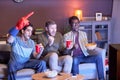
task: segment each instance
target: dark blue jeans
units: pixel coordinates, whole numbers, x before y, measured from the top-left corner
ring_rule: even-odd
[[[31,60],[29,60],[29,61],[25,63],[11,62],[8,63],[8,80],[16,80],[16,75],[17,71],[22,69],[25,68],[30,68],[35,69],[36,73],[45,71],[46,69],[46,65],[45,61],[41,60],[37,60],[33,59]]]
[[[73,75],[79,74],[79,65],[81,62],[90,63],[95,63],[97,68],[98,76],[99,79],[103,79],[104,80],[104,74],[103,65],[102,56],[98,54],[98,55],[84,56],[84,55],[73,57],[73,61],[72,72]]]

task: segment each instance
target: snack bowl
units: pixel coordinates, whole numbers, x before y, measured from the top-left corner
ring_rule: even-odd
[[[51,78],[56,77],[58,73],[56,72],[58,71],[53,70],[51,71],[46,71],[45,74],[46,77]]]
[[[96,48],[97,46],[97,44],[95,43],[89,43],[85,45],[88,50],[92,50]]]

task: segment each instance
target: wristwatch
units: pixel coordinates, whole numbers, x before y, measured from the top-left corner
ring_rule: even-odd
[[[25,1],[23,0],[13,0],[14,2],[19,3]]]

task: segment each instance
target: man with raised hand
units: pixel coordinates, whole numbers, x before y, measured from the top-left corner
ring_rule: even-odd
[[[32,12],[30,13],[26,16],[22,17],[17,23],[17,25],[9,30],[9,35],[7,39],[7,41],[11,46],[11,50],[10,59],[8,65],[8,80],[16,80],[16,74],[18,70],[25,68],[31,68],[36,70],[36,72],[44,72],[42,71],[46,70],[46,63],[44,61],[35,59],[30,59],[31,57],[32,56],[36,58],[38,58],[38,56],[40,56],[42,52],[37,53],[35,50],[35,44],[33,40],[31,39],[30,38],[32,34],[33,28],[32,24],[30,24],[29,20],[27,19],[35,13],[33,12]],[[42,48],[43,50],[43,46],[42,45],[38,45]],[[18,37],[17,35],[19,31],[20,33],[20,34]]]

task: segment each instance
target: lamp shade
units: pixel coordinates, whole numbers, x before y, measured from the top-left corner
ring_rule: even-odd
[[[76,15],[79,19],[80,20],[84,19],[83,18],[82,10],[75,10],[75,17]]]

